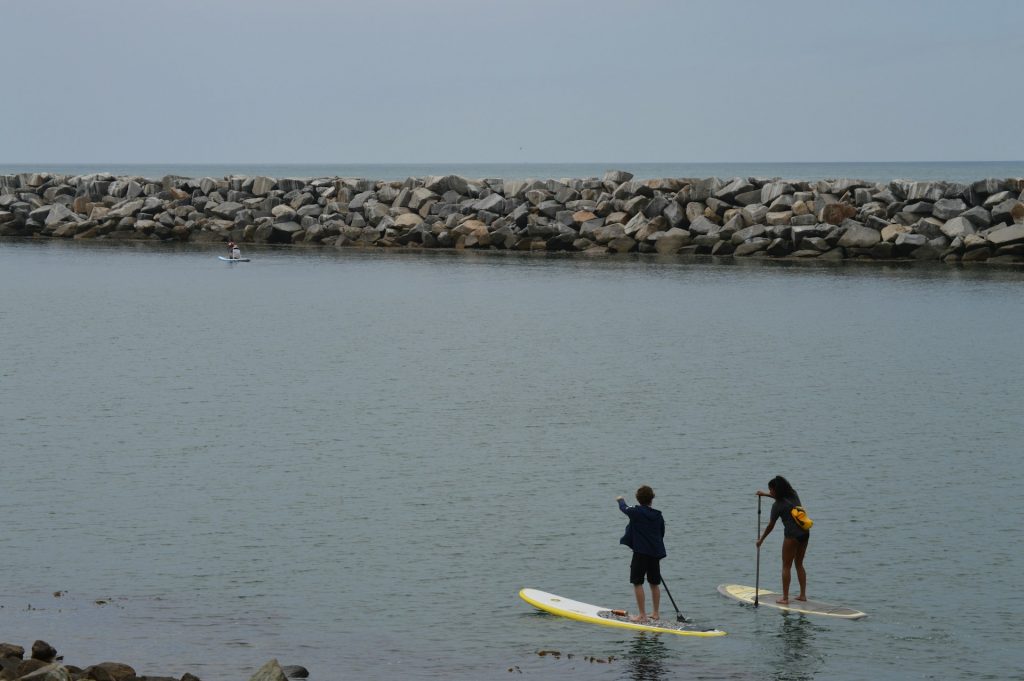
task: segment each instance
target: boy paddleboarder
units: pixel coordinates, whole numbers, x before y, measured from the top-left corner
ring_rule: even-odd
[[[661,512],[651,507],[655,495],[651,486],[643,485],[636,492],[637,506],[628,506],[621,495],[616,497],[620,510],[629,517],[629,523],[620,542],[634,551],[630,567],[630,582],[633,586],[638,608],[638,615],[629,618],[636,622],[647,620],[643,584],[645,576],[650,586],[652,606],[651,618],[655,620],[659,619],[661,573],[659,561],[667,555],[663,541],[665,530],[664,520]]]

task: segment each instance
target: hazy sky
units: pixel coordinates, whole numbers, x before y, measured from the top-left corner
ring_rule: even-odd
[[[656,1],[652,0],[278,0],[0,0],[0,162],[277,163],[1019,160],[1024,158],[1024,2],[1017,0]]]

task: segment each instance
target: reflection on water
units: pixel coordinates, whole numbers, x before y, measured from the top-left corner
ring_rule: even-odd
[[[658,635],[643,632],[639,632],[630,644],[629,650],[623,655],[628,664],[628,678],[634,681],[664,681],[670,677],[666,661],[669,655],[666,645]]]
[[[803,615],[792,615],[788,613],[779,618],[781,622],[777,633],[773,640],[773,656],[775,663],[772,678],[778,681],[811,681],[820,669],[824,658],[814,644],[816,626]]]

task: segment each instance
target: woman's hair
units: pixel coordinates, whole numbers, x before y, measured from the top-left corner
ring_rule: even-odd
[[[655,497],[655,494],[653,490],[650,486],[644,485],[637,489],[636,498],[640,504],[645,506],[650,505]]]
[[[777,476],[768,482],[769,490],[773,492],[776,499],[792,499],[796,497],[796,492],[786,478],[781,476]]]

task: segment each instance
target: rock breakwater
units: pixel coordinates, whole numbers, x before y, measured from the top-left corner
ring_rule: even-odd
[[[73,176],[44,173],[0,175],[0,236],[18,237],[286,244],[327,247],[398,247],[618,253],[703,254],[739,257],[1024,263],[1024,178],[982,179],[972,183],[895,180],[885,183],[848,179],[800,181],[758,178],[676,178],[636,180],[626,171],[607,171],[602,178],[530,180],[472,179],[450,175],[391,181],[338,177],[303,179],[259,177],[189,178],[174,176],[153,179],[96,174]]]

